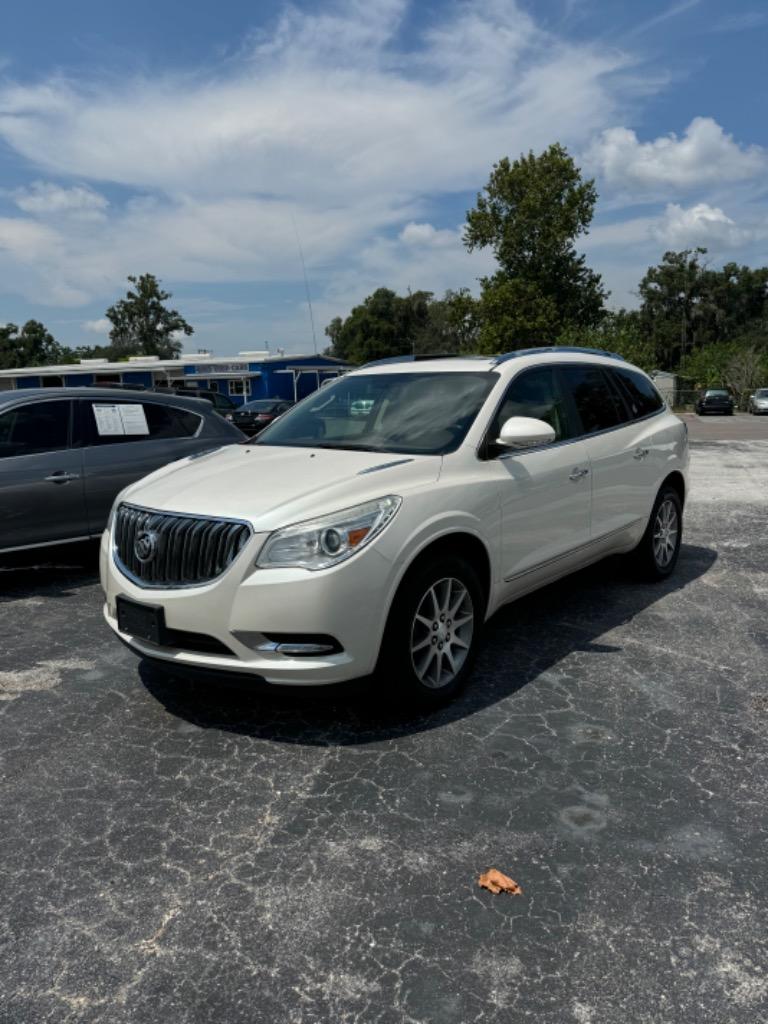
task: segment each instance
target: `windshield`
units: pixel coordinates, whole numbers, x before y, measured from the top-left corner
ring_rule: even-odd
[[[706,392],[706,397],[729,397],[729,393],[725,390],[717,389],[713,389]]]
[[[315,393],[278,419],[260,435],[256,444],[327,448],[435,455],[451,452],[461,444],[485,400],[499,378],[495,373],[452,371],[448,372],[400,373],[349,375]]]
[[[768,389],[759,389],[756,393],[756,397],[761,398],[768,398]]]
[[[254,400],[243,405],[241,410],[249,411],[264,412],[268,412],[272,411],[280,404],[280,400]]]

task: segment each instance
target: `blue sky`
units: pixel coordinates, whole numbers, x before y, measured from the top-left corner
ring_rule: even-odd
[[[174,294],[174,303],[197,329],[187,348],[207,347],[220,354],[272,344],[296,352],[313,350],[296,235],[305,253],[320,346],[323,326],[380,285],[404,289],[470,286],[492,266],[487,254],[466,254],[461,244],[461,223],[496,159],[562,141],[597,183],[600,198],[592,231],[579,243],[612,292],[612,305],[633,304],[638,279],[666,250],[706,244],[712,260],[768,264],[768,8],[763,0],[684,0],[630,4],[609,0],[488,0],[466,3],[344,0],[331,4],[219,1],[216,5],[137,0],[128,8],[88,0],[15,5],[4,13],[0,43],[0,322],[42,319],[65,344],[97,343],[104,338],[104,309],[123,292],[126,274],[153,271]]]

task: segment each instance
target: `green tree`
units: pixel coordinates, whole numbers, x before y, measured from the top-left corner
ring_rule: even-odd
[[[475,351],[479,332],[478,303],[471,295],[468,289],[448,290],[442,299],[435,299],[430,291],[415,291],[401,297],[388,288],[379,288],[354,308],[346,319],[334,318],[324,331],[331,341],[327,354],[356,363],[406,354],[453,353]]]
[[[477,351],[480,325],[479,320],[479,304],[466,287],[458,290],[448,290],[442,299],[431,299],[427,304],[427,320],[418,331],[413,342],[413,351],[417,354],[433,354],[437,353],[454,354]]]
[[[658,365],[665,369],[679,368],[685,372],[697,352],[709,346],[738,342],[740,347],[760,348],[768,333],[768,268],[751,268],[730,263],[719,270],[710,268],[703,259],[708,252],[704,247],[676,252],[666,252],[659,264],[648,269],[639,285],[641,329],[654,348]]]
[[[655,348],[652,343],[643,332],[640,314],[635,310],[621,309],[617,311],[609,311],[597,326],[586,328],[569,327],[558,337],[557,344],[597,348],[616,353],[648,372],[657,368]]]
[[[562,145],[554,144],[538,156],[531,152],[511,163],[507,157],[495,164],[483,192],[478,194],[476,206],[467,213],[463,242],[469,251],[490,247],[500,267],[496,274],[482,279],[480,346],[486,352],[532,344],[550,344],[567,327],[594,327],[604,315],[605,292],[600,276],[586,266],[585,257],[577,254],[573,242],[588,231],[597,197],[593,180],[583,180],[579,169]]]
[[[164,291],[153,274],[144,274],[139,277],[129,275],[128,280],[135,288],[128,290],[126,298],[120,300],[108,309],[105,314],[112,324],[110,335],[112,358],[119,358],[130,355],[155,355],[165,359],[177,357],[183,348],[178,334],[191,335],[194,330],[176,310],[169,309],[163,304],[171,297],[171,293]]]
[[[56,342],[53,336],[41,322],[29,319],[20,329],[16,324],[9,323],[0,327],[0,369],[14,369],[29,366],[42,366],[59,364],[65,362],[69,352]]]

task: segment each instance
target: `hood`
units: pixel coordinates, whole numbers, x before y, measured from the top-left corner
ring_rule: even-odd
[[[122,493],[121,500],[164,511],[244,519],[252,523],[257,533],[355,505],[374,498],[434,484],[440,473],[442,458],[438,456],[411,456],[403,454],[358,452],[341,450],[251,445],[234,445],[172,463],[139,481]]]

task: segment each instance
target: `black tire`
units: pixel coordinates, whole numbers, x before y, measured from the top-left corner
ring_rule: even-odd
[[[683,508],[679,493],[672,486],[664,485],[659,491],[642,538],[632,555],[636,570],[641,578],[650,581],[660,581],[669,577],[674,570],[678,560],[682,537],[683,521]],[[674,527],[676,531],[671,552],[668,543],[663,543],[662,539],[665,535],[671,540],[671,533],[662,523],[670,513],[670,505],[674,512]]]
[[[385,694],[395,694],[420,707],[436,707],[453,698],[467,684],[479,645],[487,601],[475,570],[470,562],[459,556],[445,554],[420,561],[407,573],[395,596],[383,638],[376,673]],[[444,614],[439,607],[435,608],[428,596],[433,587],[441,605],[443,596],[447,594],[449,606],[455,606],[463,590],[467,600],[460,606],[457,620],[472,611],[471,633],[464,622],[456,628],[450,618],[439,619]],[[417,621],[417,614],[426,611],[425,602],[435,616],[432,622]],[[412,647],[423,642],[424,658],[412,653]],[[427,671],[420,675],[417,666],[428,659],[431,651],[431,656]],[[455,672],[451,672],[450,658],[457,662],[463,659]],[[447,681],[439,682],[444,671]],[[449,590],[446,584],[453,580]]]

